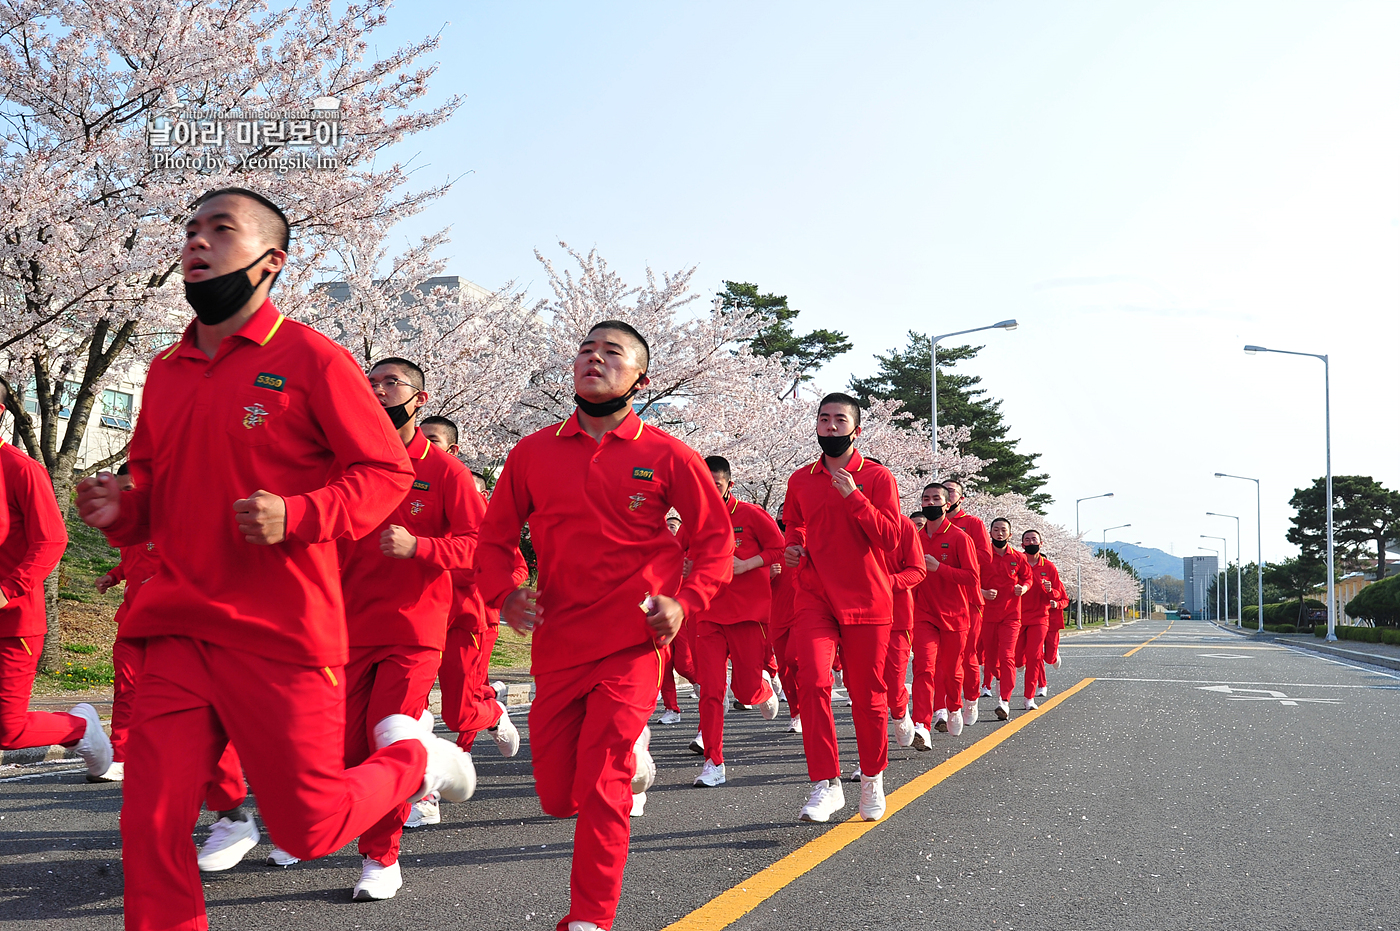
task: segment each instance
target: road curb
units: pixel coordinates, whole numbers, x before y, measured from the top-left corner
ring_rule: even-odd
[[[1328,644],[1315,644],[1275,637],[1272,642],[1343,659],[1347,659],[1394,670],[1400,670],[1400,659],[1393,657],[1336,647]]]

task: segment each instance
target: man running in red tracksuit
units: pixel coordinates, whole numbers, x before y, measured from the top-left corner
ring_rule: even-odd
[[[1026,557],[1009,544],[1011,528],[1008,519],[999,517],[993,520],[990,532],[993,549],[991,560],[981,574],[980,581],[984,603],[983,632],[986,660],[983,684],[989,688],[993,677],[998,680],[998,702],[995,714],[1000,721],[1009,718],[1009,700],[1015,686],[1016,666],[1015,654],[1021,627],[1021,603],[1032,582],[1031,570]]]
[[[416,414],[429,399],[424,371],[410,360],[391,356],[376,363],[369,372],[369,384],[405,447],[416,476],[408,493],[377,530],[356,540],[340,539],[341,569],[350,651],[345,669],[346,711],[345,764],[358,765],[375,752],[373,728],[384,718],[397,714],[417,719],[427,704],[441,661],[454,594],[450,571],[471,568],[485,503],[471,474],[459,460],[434,446],[416,426]],[[411,804],[405,800],[359,836],[362,873],[351,894],[355,900],[381,900],[393,897],[402,884],[398,847]]]
[[[1062,667],[1059,649],[1061,634],[1066,625],[1066,611],[1069,602],[1066,596],[1057,600],[1051,607],[1049,615],[1050,622],[1048,627],[1043,650],[1043,666],[1058,670]],[[1036,697],[1048,695],[1048,690],[1044,676],[1036,692]]]
[[[111,744],[92,705],[80,703],[68,713],[30,712],[28,707],[47,629],[43,583],[59,563],[67,543],[66,529],[54,495],[51,481],[43,466],[11,445],[0,439],[0,490],[5,504],[0,515],[0,750],[59,745],[75,748],[87,765],[89,779],[103,776],[113,760]]]
[[[766,641],[763,628],[772,610],[768,566],[782,555],[785,543],[774,519],[762,508],[734,497],[731,467],[725,458],[711,455],[704,460],[724,501],[731,520],[735,544],[732,581],[720,589],[708,609],[698,615],[696,632],[697,662],[701,685],[700,720],[705,762],[693,785],[713,788],[727,782],[723,745],[727,669],[732,665],[731,687],[737,703],[759,707],[764,718],[771,721],[778,713],[779,698],[762,676],[766,659]]]
[[[122,548],[119,564],[97,580],[95,586],[99,593],[104,593],[119,582],[125,582],[123,600],[115,615],[117,633],[113,648],[114,681],[110,733],[113,752],[113,763],[101,776],[89,777],[90,781],[119,782],[123,779],[126,741],[135,694],[135,684],[144,664],[144,640],[123,636],[123,626],[143,583],[153,577],[160,563],[154,543],[149,542]],[[134,487],[127,464],[123,463],[117,473],[122,491]]]
[[[963,652],[963,718],[965,725],[977,722],[980,678],[981,634],[983,618],[983,600],[980,589],[974,589],[969,600],[970,619],[968,637]],[[947,517],[953,524],[966,533],[972,541],[977,554],[979,572],[985,572],[992,555],[992,546],[988,530],[981,519],[963,510],[964,486],[959,480],[946,480],[943,484],[948,495]]]
[[[533,630],[532,667],[537,692],[529,716],[534,777],[543,811],[561,819],[577,814],[568,914],[556,924],[558,931],[592,931],[613,926],[628,847],[637,746],[654,707],[664,664],[663,647],[674,638],[685,616],[701,613],[732,575],[734,543],[730,522],[705,463],[686,444],[642,422],[629,406],[633,395],[647,385],[648,349],[643,337],[623,321],[602,321],[586,334],[572,368],[578,410],[563,422],[525,437],[510,453],[492,494],[478,549],[478,586],[487,602],[504,598],[503,619],[517,630]],[[538,591],[514,590],[512,552],[527,520],[538,559]],[[674,598],[663,592],[681,552],[664,519],[673,506],[688,526],[691,569]]]
[[[900,543],[897,549],[885,552],[887,570],[892,578],[893,620],[884,673],[897,746],[910,747],[914,737],[914,724],[909,710],[910,696],[906,681],[913,644],[914,612],[914,590],[927,576],[923,550],[918,538],[919,530],[911,519],[905,518],[901,523]]]
[[[802,734],[802,725],[800,715],[800,690],[798,686],[797,664],[791,641],[793,606],[798,569],[787,568],[779,561],[770,566],[770,585],[772,596],[768,627],[779,669],[779,678],[787,683],[785,694],[790,716],[788,733]]]
[[[181,262],[187,299],[197,314],[179,341],[152,360],[129,462],[136,488],[120,493],[110,473],[81,483],[79,514],[120,547],[154,541],[162,554],[160,569],[144,587],[129,620],[129,635],[147,638],[147,654],[130,731],[121,822],[126,929],[207,929],[202,887],[190,838],[216,765],[230,740],[237,749],[270,831],[293,854],[308,859],[336,850],[404,801],[434,790],[465,795],[469,776],[456,746],[430,738],[411,717],[387,718],[376,738],[381,749],[355,768],[344,768],[346,631],[335,540],[370,533],[408,492],[414,476],[403,447],[349,353],[315,331],[283,317],[266,295],[286,260],[289,226],[277,206],[249,190],[225,189],[202,196],[188,222]]]
[[[1044,660],[1044,643],[1051,623],[1050,614],[1065,597],[1062,583],[1055,565],[1040,553],[1041,539],[1038,531],[1028,530],[1023,533],[1022,542],[1032,576],[1031,588],[1022,598],[1022,628],[1017,644],[1016,663],[1025,666],[1023,710],[1036,710],[1035,690],[1045,683]]]
[[[884,670],[893,612],[892,587],[883,552],[898,547],[902,519],[896,482],[889,470],[864,458],[852,444],[861,431],[859,406],[853,397],[840,393],[824,396],[818,408],[817,438],[824,454],[813,464],[800,468],[789,478],[783,512],[786,538],[785,566],[798,569],[790,650],[796,653],[803,719],[803,741],[812,787],[799,819],[824,823],[845,805],[835,724],[831,709],[832,669],[839,648],[855,725],[861,778],[860,816],[866,820],[878,820],[886,810],[882,775],[888,764],[887,699]]]
[[[970,621],[970,603],[979,578],[977,558],[971,539],[945,517],[946,491],[941,484],[929,484],[920,497],[928,523],[918,537],[925,554],[926,578],[915,590],[913,719],[916,728],[912,744],[917,750],[931,749],[930,726],[957,736],[962,732],[962,658]]]

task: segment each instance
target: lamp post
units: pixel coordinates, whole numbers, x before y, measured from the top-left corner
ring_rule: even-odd
[[[1129,560],[1129,566],[1131,567],[1135,562],[1151,558],[1151,557],[1147,555],[1143,555]],[[1146,580],[1144,580],[1144,592],[1146,589]]]
[[[1014,330],[1019,325],[1015,319],[1009,319],[991,325],[938,335],[930,338],[931,370],[931,451],[933,455],[931,466],[933,481],[939,480],[936,455],[937,451],[937,439],[938,419],[937,415],[936,356],[936,346],[941,340],[961,335],[992,329]]]
[[[1222,541],[1223,563],[1221,574],[1224,580],[1223,585],[1223,593],[1224,619],[1228,621],[1228,547],[1226,538],[1209,535],[1199,535],[1204,538]],[[1218,611],[1217,620],[1221,619],[1221,612]],[[1218,599],[1220,594],[1218,591]]]
[[[1239,476],[1225,473],[1216,472],[1214,477],[1222,477],[1250,481],[1256,484],[1257,542],[1257,555],[1256,559],[1257,579],[1257,629],[1260,634],[1264,631],[1264,626],[1262,578],[1262,514],[1260,484],[1260,479]]]
[[[1213,553],[1219,561],[1220,553],[1221,552],[1212,548],[1202,547],[1198,547],[1200,550]],[[1207,617],[1206,619],[1209,620],[1210,603],[1202,597],[1202,602],[1205,606]],[[1218,603],[1217,605],[1217,613],[1218,611]]]
[[[1102,541],[1105,548],[1106,546],[1106,538],[1109,531],[1133,526],[1129,523],[1124,524],[1106,528],[1102,532]],[[1105,620],[1105,628],[1106,630],[1109,622],[1109,614],[1108,591],[1106,586],[1104,594]]]
[[[1237,527],[1237,627],[1242,626],[1242,553],[1240,531],[1240,520],[1238,516],[1223,514],[1215,512],[1206,512],[1206,516],[1214,516],[1227,518],[1235,520]]]
[[[1077,629],[1083,630],[1082,609],[1082,547],[1076,551],[1077,620]],[[1076,541],[1082,544],[1080,525],[1080,515],[1079,506],[1083,501],[1109,497],[1113,497],[1113,493],[1105,493],[1100,495],[1090,496],[1076,500]]]
[[[1253,345],[1245,345],[1244,352],[1251,354],[1269,352],[1311,357],[1321,360],[1324,366],[1325,448],[1326,452],[1327,540],[1327,581],[1328,641],[1336,641],[1336,610],[1332,474],[1330,454],[1330,369],[1328,355],[1270,349]]]

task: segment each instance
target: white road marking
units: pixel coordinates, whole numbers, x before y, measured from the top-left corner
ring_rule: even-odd
[[[33,779],[57,775],[76,774],[84,771],[83,767],[78,769],[53,770],[37,773],[0,778],[0,783]]]
[[[1244,681],[1242,682],[1231,682],[1230,685],[1273,685],[1286,688],[1311,688],[1379,690],[1400,691],[1400,685],[1343,684],[1323,683],[1272,683],[1257,681]],[[1094,678],[1096,682],[1124,682],[1198,685],[1202,683],[1220,683],[1219,679],[1207,680],[1192,680],[1157,678],[1115,677],[1099,676]]]
[[[1202,657],[1212,658],[1229,659],[1233,660],[1240,659],[1248,659],[1249,657],[1237,654],[1223,653],[1202,653]]]
[[[1290,700],[1285,693],[1269,689],[1234,688],[1228,685],[1218,685],[1214,686],[1197,686],[1198,690],[1203,690],[1226,694],[1231,701],[1279,701],[1280,705],[1297,706],[1300,702],[1317,703],[1340,703],[1341,699],[1310,699],[1306,698]],[[1235,693],[1263,693],[1257,696],[1253,695],[1241,696]]]

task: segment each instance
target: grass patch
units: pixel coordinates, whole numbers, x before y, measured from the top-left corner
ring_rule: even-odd
[[[65,663],[62,671],[42,674],[49,680],[64,690],[71,691],[86,691],[111,686],[114,680],[114,669],[110,663],[95,662],[90,664],[78,663]]]
[[[495,668],[527,669],[530,664],[531,641],[503,625],[490,659],[490,668]]]
[[[120,605],[123,595],[123,586],[117,585],[104,594],[97,594],[95,587],[96,580],[116,566],[120,560],[120,551],[109,546],[103,533],[82,523],[77,517],[75,507],[66,524],[69,542],[59,567],[59,586],[58,597],[63,600],[77,603],[109,606],[113,612]]]
[[[84,655],[93,655],[99,650],[95,644],[69,643],[64,645],[64,650],[72,653]]]

